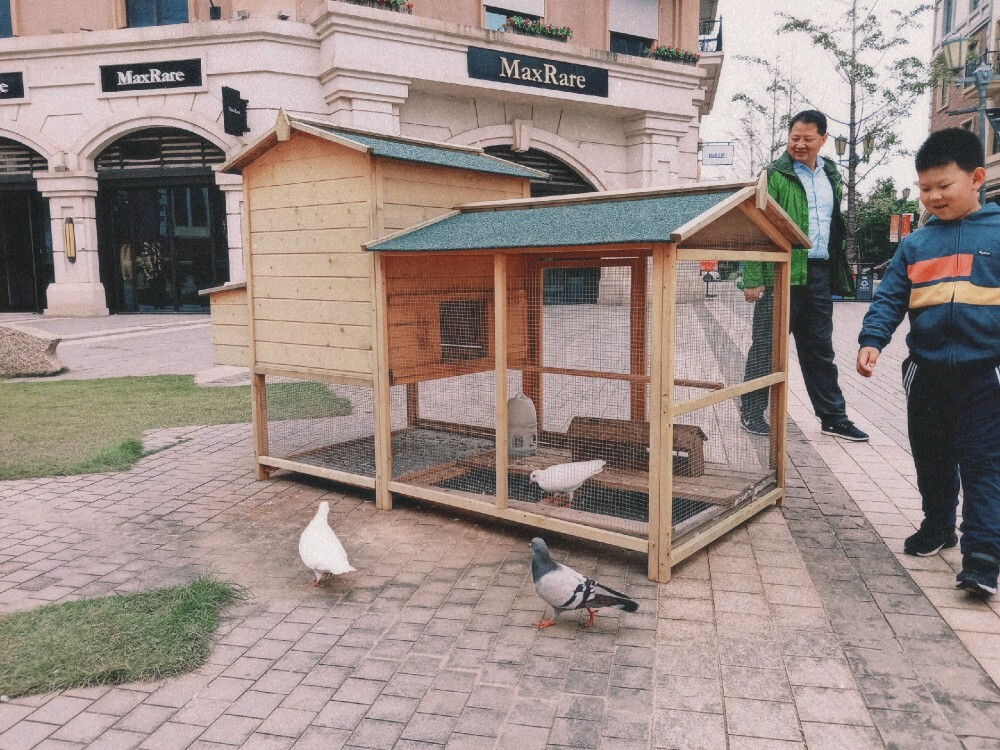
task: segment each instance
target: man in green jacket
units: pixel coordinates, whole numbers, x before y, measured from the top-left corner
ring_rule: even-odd
[[[839,386],[832,342],[832,293],[853,293],[853,283],[844,252],[845,227],[840,208],[843,192],[843,182],[837,165],[818,156],[827,139],[827,119],[820,111],[806,110],[795,115],[790,122],[787,152],[767,167],[769,193],[811,239],[812,248],[792,248],[791,272],[790,331],[795,340],[804,381],[815,412],[822,424],[822,432],[841,439],[858,442],[867,441],[869,436],[857,428],[847,416],[845,399]],[[771,363],[773,304],[773,269],[767,264],[748,262],[744,264],[743,285],[745,300],[755,304],[752,331],[752,344],[746,361],[745,380],[769,374]],[[751,434],[768,435],[771,428],[763,416],[768,404],[769,389],[765,388],[744,395],[741,399],[741,425]]]

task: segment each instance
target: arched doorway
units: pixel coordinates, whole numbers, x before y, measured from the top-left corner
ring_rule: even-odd
[[[531,180],[531,197],[539,197],[592,192],[597,189],[563,161],[540,150],[532,149],[522,152],[514,151],[509,145],[484,147],[486,153],[527,167],[545,172],[551,176],[549,180]],[[565,269],[546,269],[544,275],[544,304],[594,304],[599,296],[600,268],[569,268]]]
[[[99,182],[98,220],[101,278],[106,291],[108,309],[116,313],[152,312],[208,312],[209,301],[197,292],[227,282],[229,269],[224,200],[215,183],[211,166],[226,161],[224,152],[200,136],[175,128],[148,128],[129,134],[112,143],[94,160]]]
[[[47,203],[37,190],[33,172],[47,169],[47,162],[41,155],[24,145],[0,136],[0,312],[42,312],[46,305],[45,290],[54,279],[50,226]]]

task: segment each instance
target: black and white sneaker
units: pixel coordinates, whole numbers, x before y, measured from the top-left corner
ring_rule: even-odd
[[[760,415],[751,417],[741,417],[740,422],[743,429],[749,433],[755,435],[770,436],[770,426]]]
[[[956,580],[956,587],[965,590],[984,596],[997,594],[998,575],[1000,571],[1000,560],[993,556],[982,552],[972,552],[963,556],[963,567]]]
[[[953,548],[958,544],[958,538],[954,527],[943,529],[930,526],[925,519],[917,532],[905,539],[903,549],[904,553],[908,555],[925,557],[934,555],[946,548]]]
[[[859,429],[848,418],[837,422],[822,422],[822,433],[828,435],[844,440],[855,442],[867,442],[869,439],[869,435]]]

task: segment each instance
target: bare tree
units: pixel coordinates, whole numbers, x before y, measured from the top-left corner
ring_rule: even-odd
[[[779,14],[785,21],[778,33],[805,33],[814,46],[826,54],[846,90],[848,107],[846,117],[837,117],[831,114],[829,106],[810,105],[825,112],[829,119],[847,128],[848,173],[847,178],[847,255],[849,261],[856,261],[855,236],[857,226],[858,186],[875,169],[895,154],[905,153],[897,129],[901,120],[912,115],[918,100],[932,84],[931,67],[914,56],[894,57],[893,52],[909,43],[913,30],[920,27],[919,17],[933,6],[918,3],[909,11],[890,10],[885,24],[875,13],[879,1],[839,0],[845,10],[839,21],[831,25],[787,14]],[[862,155],[858,153],[859,142],[865,144]]]
[[[738,129],[729,133],[734,141],[743,147],[738,150],[737,163],[733,168],[741,177],[755,178],[765,166],[773,161],[784,151],[787,141],[788,124],[793,114],[802,108],[803,102],[796,79],[792,75],[782,73],[779,63],[754,56],[741,56],[735,58],[756,68],[758,73],[745,75],[744,80],[766,80],[766,87],[755,92],[739,92],[731,100],[739,105]]]

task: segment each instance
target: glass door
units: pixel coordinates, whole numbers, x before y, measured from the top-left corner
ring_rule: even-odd
[[[105,226],[102,268],[110,269],[109,303],[119,312],[206,312],[210,301],[199,294],[199,290],[225,283],[228,279],[228,253],[219,191],[212,185],[178,185],[174,186],[140,186],[114,188],[102,202]]]
[[[45,305],[45,289],[53,279],[53,269],[49,237],[47,204],[35,190],[0,190],[0,312],[43,312]]]

